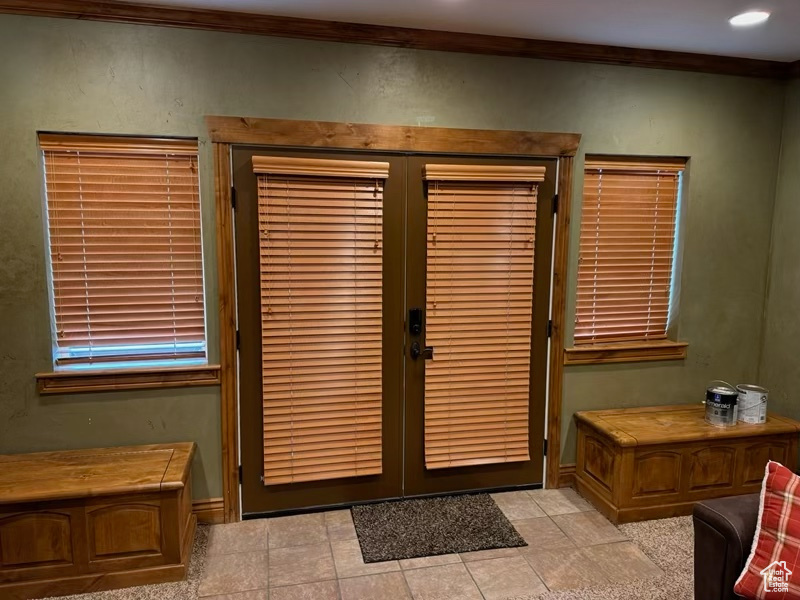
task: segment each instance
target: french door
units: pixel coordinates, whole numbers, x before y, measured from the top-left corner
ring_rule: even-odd
[[[543,456],[551,260],[556,161],[414,156],[408,159],[408,197],[406,306],[421,309],[424,322],[420,332],[408,330],[406,340],[404,494],[413,495],[537,484],[543,482]],[[429,352],[419,355],[414,350],[416,342]]]
[[[241,434],[242,506],[244,515],[409,496],[541,483],[552,229],[552,203],[557,161],[291,150],[234,147],[232,164],[236,203],[236,244]]]

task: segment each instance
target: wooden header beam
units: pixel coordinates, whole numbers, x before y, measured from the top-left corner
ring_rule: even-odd
[[[582,135],[573,133],[543,133],[507,130],[487,130],[366,124],[218,116],[205,116],[212,143],[251,144],[291,147],[331,148],[378,151],[475,154],[489,155],[494,154],[540,156],[575,156]]]
[[[6,13],[153,25],[260,35],[430,50],[643,67],[733,75],[786,79],[792,75],[792,63],[659,50],[652,50],[592,44],[553,41],[339,22],[214,10],[133,4],[114,0],[0,0],[0,13]]]

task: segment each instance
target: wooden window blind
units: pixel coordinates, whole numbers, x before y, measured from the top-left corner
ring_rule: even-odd
[[[55,361],[57,365],[124,364],[176,361],[203,362],[206,356],[198,167],[196,140],[185,140],[41,134],[39,138],[44,160],[55,330]]]
[[[269,485],[380,474],[382,470],[382,207],[384,183],[390,169],[387,162],[286,158],[255,156],[252,163],[258,179],[258,202],[261,280],[262,372],[264,431],[264,484]]]
[[[575,334],[575,344],[666,339],[667,332],[679,191],[684,161],[587,160],[585,166],[578,277]]]
[[[426,343],[435,348],[433,360],[426,362],[425,383],[424,430],[426,469],[432,469],[529,460],[529,406],[534,257],[538,181],[544,181],[545,167],[450,165],[429,164],[425,170],[428,197],[427,234]]]

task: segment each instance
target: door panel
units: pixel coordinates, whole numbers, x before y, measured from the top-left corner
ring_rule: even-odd
[[[418,336],[409,331],[406,388],[406,444],[405,495],[412,495],[542,483],[542,443],[544,427],[547,341],[552,233],[552,208],[556,161],[520,161],[431,157],[409,158],[407,307],[425,307],[423,331]],[[413,344],[430,348],[427,356],[412,357]]]
[[[243,510],[245,514],[400,496],[401,491],[400,394],[402,366],[402,218],[403,160],[393,155],[385,157],[273,151],[234,149],[234,181],[237,199],[236,226],[240,332],[240,399],[242,419]]]
[[[530,460],[528,433],[531,329],[537,184],[544,176],[545,168],[426,164],[424,173],[427,184],[426,344],[436,348],[436,355],[425,366],[425,465],[428,470]]]

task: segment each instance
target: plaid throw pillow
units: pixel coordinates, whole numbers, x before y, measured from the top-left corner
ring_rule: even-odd
[[[770,461],[767,465],[761,492],[758,523],[751,553],[741,574],[734,587],[734,591],[745,598],[763,600],[777,600],[800,599],[800,478],[779,463]]]

